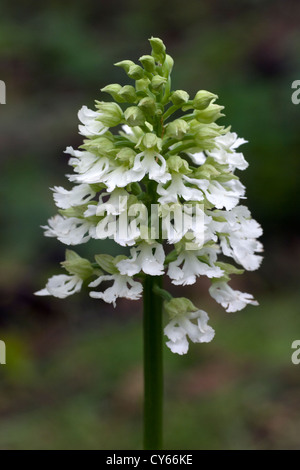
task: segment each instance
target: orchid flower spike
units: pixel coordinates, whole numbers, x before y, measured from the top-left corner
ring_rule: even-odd
[[[57,185],[51,190],[59,213],[52,217],[44,228],[46,237],[55,237],[66,246],[86,244],[92,239],[101,240],[111,237],[119,246],[128,247],[128,255],[113,256],[96,253],[92,262],[67,249],[66,258],[61,264],[67,273],[51,277],[45,288],[35,293],[41,296],[48,295],[63,298],[76,293],[84,286],[89,288],[91,297],[116,305],[119,298],[140,299],[143,290],[142,281],[145,276],[162,276],[165,272],[175,286],[195,284],[203,276],[210,278],[209,294],[228,312],[239,311],[247,305],[258,305],[251,295],[233,289],[228,284],[231,275],[258,269],[262,260],[262,244],[257,240],[262,234],[261,228],[241,201],[245,199],[245,188],[236,172],[245,170],[248,165],[239,147],[247,142],[218,121],[224,116],[216,94],[200,89],[193,98],[185,90],[171,90],[171,73],[174,63],[160,38],[151,38],[151,55],[142,55],[138,64],[128,59],[114,64],[123,69],[130,81],[128,85],[110,84],[102,89],[103,96],[108,94],[110,101],[96,100],[94,110],[83,106],[78,113],[80,134],[84,139],[80,149],[67,148],[65,152],[69,157],[68,189]],[[165,291],[161,290],[168,319],[164,330],[170,351],[184,355],[188,350],[190,341],[195,343],[210,342],[214,336],[214,331],[208,324],[208,314],[194,306],[187,298],[173,298]],[[103,288],[104,280],[112,284]]]

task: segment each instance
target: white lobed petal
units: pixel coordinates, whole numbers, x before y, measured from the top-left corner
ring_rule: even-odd
[[[62,274],[63,275],[56,275],[51,277],[48,281],[45,288],[39,291],[35,292],[35,295],[41,296],[50,295],[63,299],[75,293],[80,291],[83,282],[81,278],[76,275],[71,276]]]
[[[168,275],[172,281],[173,284],[178,285],[190,285],[195,283],[197,277],[203,275],[212,278],[222,277],[224,273],[220,267],[214,265],[216,255],[216,251],[209,247],[204,247],[202,250],[188,251],[180,253],[177,259],[169,264]],[[198,257],[204,256],[209,255],[210,259],[208,264],[199,260]]]
[[[160,196],[158,202],[162,204],[174,203],[178,203],[178,198],[181,197],[186,201],[203,201],[204,197],[203,191],[195,187],[187,186],[188,181],[183,175],[179,174],[173,174],[171,182],[165,186],[161,183],[158,184],[157,191]]]
[[[100,285],[103,281],[113,281],[113,285],[109,287],[103,292],[91,291],[89,295],[93,298],[98,298],[103,300],[108,303],[112,303],[116,307],[116,298],[125,298],[133,300],[137,300],[141,297],[142,289],[142,284],[134,280],[129,276],[118,274],[114,275],[101,275],[94,281],[89,284],[89,287],[96,287]]]
[[[93,227],[93,224],[85,220],[74,217],[69,218],[57,215],[48,220],[48,225],[41,227],[45,229],[44,235],[50,237],[56,237],[58,240],[67,245],[76,245],[87,242],[91,238],[91,234],[90,232]]]
[[[59,186],[60,187],[55,186],[52,190],[55,192],[53,196],[57,207],[64,209],[67,209],[71,207],[76,206],[82,205],[89,201],[94,197],[96,193],[92,190],[90,186],[86,184],[83,184],[72,187],[74,188],[69,191]]]
[[[78,113],[78,117],[83,125],[79,125],[79,134],[84,136],[89,137],[97,135],[99,136],[105,133],[108,129],[108,127],[104,127],[102,123],[97,120],[101,115],[102,113],[91,110],[86,106],[82,106]]]
[[[149,179],[154,180],[159,183],[165,183],[171,179],[171,175],[167,171],[167,167],[166,162],[163,156],[156,152],[151,150],[147,150],[136,155],[134,162],[133,169],[132,167],[133,173],[137,174],[139,178],[138,181],[139,181],[147,174],[149,174]]]
[[[142,271],[146,274],[154,276],[158,276],[164,274],[164,265],[165,255],[164,250],[162,245],[158,243],[149,244],[145,242],[143,242],[137,246],[131,249],[130,252],[132,258],[120,261],[117,266],[121,274],[126,275],[132,276]]]
[[[250,304],[256,306],[258,305],[258,303],[251,294],[241,292],[237,290],[232,289],[226,282],[214,282],[209,289],[210,295],[220,304],[225,308],[227,312],[234,312],[242,310],[246,305]]]
[[[262,230],[259,224],[253,219],[251,219],[251,214],[247,207],[243,206],[237,206],[228,212],[222,211],[222,214],[227,220],[222,229],[223,234],[220,235],[220,245],[224,254],[227,256],[232,257],[237,263],[241,265],[247,270],[252,271],[258,269],[262,260],[262,256],[255,254],[263,251],[263,246],[256,238],[262,235]]]
[[[229,171],[235,171],[235,169],[244,170],[248,167],[248,164],[244,157],[242,153],[235,152],[235,149],[241,145],[248,142],[242,138],[238,138],[236,133],[227,132],[227,134],[216,137],[215,140],[216,147],[214,149],[207,152],[208,156],[213,158],[217,162],[224,165],[229,165]]]
[[[164,334],[168,337],[169,341],[165,344],[175,353],[182,355],[187,353],[189,346],[187,338],[188,338],[195,343],[205,343],[209,342],[213,339],[215,332],[207,323],[209,318],[206,312],[202,310],[198,310],[193,312],[188,312],[184,315],[179,315],[172,319],[164,329]],[[196,320],[196,325],[192,320]]]
[[[201,152],[191,153],[187,153],[187,154],[196,165],[203,165],[205,163],[206,159],[205,153],[203,151]]]

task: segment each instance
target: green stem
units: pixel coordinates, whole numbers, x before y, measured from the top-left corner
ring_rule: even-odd
[[[181,145],[185,145],[186,142],[191,142],[191,138],[193,138],[193,134],[187,134],[180,140],[177,139],[179,138],[169,138],[162,147],[162,154],[168,150],[170,146],[174,145],[175,144]],[[170,152],[169,150],[168,154]]]
[[[179,109],[180,109],[180,106],[178,105],[172,105],[172,107],[171,105],[165,113],[164,113],[163,117],[164,121],[166,120],[174,113]]]
[[[169,156],[178,154],[183,151],[186,150],[190,149],[195,147],[195,142],[191,140],[190,141],[181,143],[179,141],[179,145],[165,154],[165,157],[169,157]]]
[[[162,104],[167,104],[169,100],[171,87],[171,79],[170,75],[169,75],[167,83],[165,89],[164,96],[162,100]]]
[[[162,282],[162,276],[151,276],[147,275],[144,281],[144,292],[143,296],[144,304],[144,320],[143,324],[144,328],[144,450],[158,450],[162,449],[162,426],[163,404],[163,348],[162,309],[162,298],[154,292],[154,286],[161,288]]]

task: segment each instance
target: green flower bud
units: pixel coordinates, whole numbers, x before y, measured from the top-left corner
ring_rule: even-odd
[[[203,150],[211,150],[215,147],[215,143],[214,138],[225,134],[227,131],[223,126],[219,126],[215,123],[207,124],[201,123],[195,120],[189,121],[190,129],[189,133],[192,134],[195,141],[195,147],[199,147]]]
[[[169,301],[165,301],[164,304],[164,308],[166,312],[170,317],[172,319],[177,317],[186,315],[189,312],[197,311],[198,310],[190,300],[182,297],[183,298],[173,298]]]
[[[173,58],[169,55],[167,54],[165,58],[165,59],[164,63],[162,67],[162,71],[164,76],[167,77],[171,74],[173,68],[174,62]]]
[[[83,206],[77,206],[71,207],[67,209],[60,209],[58,210],[59,214],[68,217],[75,217],[82,218],[84,213],[86,209],[86,206],[82,205]]]
[[[159,75],[156,75],[152,78],[151,85],[154,90],[159,90],[162,86],[166,84],[167,80],[166,78]]]
[[[119,272],[115,265],[114,261],[114,257],[110,255],[106,254],[102,254],[100,255],[95,255],[95,259],[97,264],[105,271],[110,274],[118,274]]]
[[[127,108],[124,114],[126,121],[129,126],[141,126],[145,124],[146,118],[143,112],[140,108],[136,106],[132,106],[132,107]]]
[[[220,267],[225,273],[229,275],[231,274],[235,274],[239,275],[243,274],[245,270],[244,269],[240,269],[229,263],[221,262],[217,261],[215,264],[215,265]],[[218,281],[218,279],[215,280]]]
[[[147,72],[153,73],[155,70],[156,65],[155,62],[155,58],[150,55],[144,55],[140,57],[139,60],[142,64],[144,68]]]
[[[99,118],[97,119],[105,125],[103,126],[111,127],[115,126],[119,124],[120,124],[123,119],[123,112],[122,110],[116,103],[112,102],[102,102],[96,101],[96,106],[99,110],[101,114]]]
[[[137,80],[136,83],[136,91],[139,92],[143,92],[147,93],[147,92],[149,88],[150,83],[151,83],[149,79],[147,78],[142,78],[144,79]]]
[[[84,280],[90,277],[93,273],[93,268],[88,260],[80,257],[78,254],[71,250],[66,250],[66,255],[65,253],[66,260],[60,264],[71,274],[79,277]]]
[[[79,147],[82,148],[92,153],[98,154],[101,155],[110,154],[115,151],[115,147],[113,142],[104,136],[99,136],[99,137],[92,139],[90,139],[86,140],[84,144]]]
[[[196,178],[202,179],[206,179],[210,180],[212,177],[214,178],[221,174],[220,173],[213,165],[211,165],[206,163],[202,165],[195,170],[195,174]]]
[[[182,119],[177,119],[168,124],[166,131],[166,135],[173,138],[180,139],[188,132],[189,128],[189,124],[185,121]]]
[[[119,92],[122,88],[121,85],[117,84],[110,84],[100,90],[103,92],[109,93],[115,101],[120,102],[124,102],[124,100],[119,96]]]
[[[170,171],[176,172],[178,173],[187,174],[191,172],[189,168],[188,162],[177,155],[176,155],[169,157],[167,161],[167,165]]]
[[[176,105],[181,105],[185,103],[189,100],[189,95],[186,91],[182,90],[175,90],[177,91],[173,92],[170,98],[173,104]]]
[[[144,77],[144,73],[145,73],[142,67],[138,65],[132,65],[127,73],[129,77],[133,79],[138,80]]]
[[[201,90],[197,92],[193,101],[193,105],[195,109],[202,110],[207,108],[213,99],[214,100],[218,98],[218,96],[212,93],[205,90]]]
[[[148,97],[144,97],[139,103],[138,106],[146,113],[152,115],[154,115],[156,111],[156,101],[152,98]]]
[[[136,154],[136,152],[132,149],[128,147],[124,147],[117,153],[116,158],[117,159],[122,162],[127,163],[128,163],[131,165],[133,164]]]
[[[114,64],[115,66],[120,67],[124,69],[126,73],[128,73],[130,68],[131,67],[135,65],[136,65],[133,61],[129,60],[125,60],[118,62]]]
[[[129,102],[130,103],[135,102],[137,98],[135,89],[133,86],[129,85],[126,85],[122,87],[118,94],[125,102]]]
[[[223,174],[219,174],[215,179],[221,183],[227,182],[231,180],[238,180],[239,178],[231,173],[221,173]]]
[[[162,140],[159,138],[153,133],[147,133],[143,136],[142,136],[136,146],[137,147],[143,151],[146,150],[154,150],[159,152],[161,150],[162,146]]]
[[[195,138],[199,140],[204,139],[209,139],[222,135],[222,127],[217,125],[214,123],[209,124],[199,123],[198,121],[194,120],[189,123],[190,125],[190,131],[195,134]]]
[[[163,63],[164,60],[166,55],[166,48],[162,40],[158,38],[151,37],[151,39],[149,39],[152,49],[151,55],[153,56],[155,60],[161,63]]]
[[[212,103],[210,103],[208,107],[206,109],[202,110],[198,110],[195,112],[195,116],[198,121],[202,123],[210,123],[214,122],[221,117],[225,115],[220,112],[224,109],[224,106],[220,106],[216,104]]]

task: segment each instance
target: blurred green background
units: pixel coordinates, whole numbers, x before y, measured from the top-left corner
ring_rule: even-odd
[[[81,140],[77,133],[77,111],[84,103],[91,107],[95,98],[104,98],[99,89],[112,81],[125,84],[125,73],[111,64],[125,58],[135,61],[149,49],[147,38],[157,35],[163,39],[175,61],[173,88],[186,89],[191,95],[201,88],[218,93],[226,113],[225,123],[250,143],[242,148],[251,166],[240,177],[247,187],[247,204],[264,229],[265,259],[261,269],[232,282],[233,286],[254,294],[261,306],[227,315],[207,294],[207,282],[199,280],[196,287],[172,289],[179,296],[189,296],[208,313],[217,335],[211,344],[192,345],[186,357],[173,356],[165,347],[165,447],[171,449],[300,449],[300,367],[291,363],[291,342],[300,338],[299,285],[300,240],[298,231],[300,107],[291,103],[291,83],[300,78],[300,5],[297,0],[275,1],[262,0],[200,1],[196,0],[98,1],[13,2],[2,0],[0,22],[0,77],[7,85],[7,104],[0,107],[1,197],[1,287],[0,338],[7,344],[7,365],[0,365],[0,449],[139,449],[142,442],[142,378],[141,303],[120,301],[116,309],[88,297],[86,292],[64,300],[34,297],[33,292],[43,287],[48,276],[58,272],[65,248],[54,239],[45,239],[39,226],[56,212],[49,187],[66,184],[67,157],[62,153],[67,145],[79,146]],[[110,242],[103,242],[78,248],[82,256],[98,252],[117,252]]]

